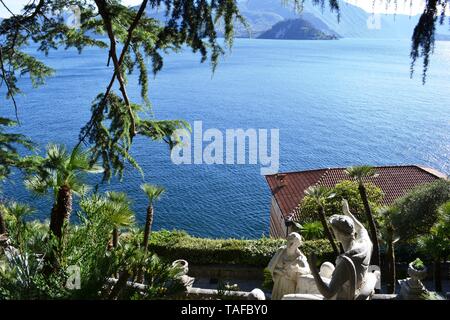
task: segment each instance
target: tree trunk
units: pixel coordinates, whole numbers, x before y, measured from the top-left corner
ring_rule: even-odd
[[[444,291],[442,289],[441,268],[441,262],[439,258],[434,260],[434,274],[435,290],[436,292],[440,292]]]
[[[386,262],[387,280],[386,278],[387,292],[389,294],[393,294],[395,293],[396,281],[396,273],[395,258],[395,254],[394,245],[393,241],[389,241],[388,246],[388,248],[386,254]]]
[[[113,247],[116,248],[118,247],[118,240],[119,236],[118,229],[116,228],[114,228],[112,234]]]
[[[119,299],[118,298],[123,288],[125,287],[130,276],[130,273],[127,271],[122,271],[116,283],[113,287],[109,295],[108,299],[113,300]]]
[[[7,230],[6,228],[6,224],[4,218],[3,212],[3,208],[4,207],[0,206],[0,235],[5,234],[6,234]]]
[[[72,192],[68,186],[61,186],[58,191],[56,202],[53,207],[51,216],[50,229],[51,233],[53,233],[58,239],[62,239],[62,234],[64,223],[69,219],[72,209]]]
[[[63,234],[63,229],[65,221],[68,221],[72,210],[72,192],[68,186],[61,186],[58,191],[57,198],[52,208],[50,226],[50,233],[56,237],[61,241]],[[59,265],[57,257],[58,255],[58,246],[54,245],[49,253],[45,257],[43,272],[47,276],[59,269]]]
[[[334,240],[334,238],[331,232],[328,224],[326,218],[324,208],[321,206],[319,206],[318,210],[318,214],[321,222],[324,229],[324,232],[331,245],[331,246],[336,257],[339,256],[339,250]]]
[[[361,182],[359,185],[359,190],[364,206],[368,221],[370,231],[370,235],[373,245],[373,251],[371,260],[371,264],[378,265],[381,269],[381,264],[379,246],[377,234],[377,230],[375,222],[373,216],[372,211],[369,204],[365,187]]]
[[[144,253],[147,253],[148,249],[148,245],[149,239],[151,233],[151,229],[153,221],[153,218],[154,212],[152,204],[150,204],[147,209],[146,221],[144,230],[144,234],[143,247]],[[144,274],[143,270],[138,270],[137,275],[137,282],[142,283],[144,283]]]
[[[151,229],[153,221],[153,206],[150,204],[147,209],[146,223],[145,226],[144,233],[144,237],[143,244],[144,252],[147,252],[148,248],[149,237],[151,233]]]

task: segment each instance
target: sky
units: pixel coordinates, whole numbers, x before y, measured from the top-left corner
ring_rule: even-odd
[[[390,5],[386,5],[385,0],[344,0],[347,2],[358,6],[369,12],[382,13],[394,13],[396,8],[393,0],[392,0]],[[425,0],[397,0],[397,14],[408,14],[414,15],[418,14],[422,12],[424,6]],[[3,1],[13,13],[20,13],[20,9],[26,4],[33,0],[3,0]],[[140,4],[142,0],[123,0],[122,2],[127,5],[135,5]],[[0,17],[6,17],[10,16],[10,14],[0,3]],[[272,0],[275,1],[280,1],[281,4],[281,0]],[[410,5],[412,2],[412,6]]]
[[[344,0],[347,2],[360,7],[366,11],[372,13],[381,13],[394,14],[392,13],[411,15],[416,15],[422,13],[425,6],[425,0],[397,0],[397,5],[394,0],[391,0],[389,4],[384,0]]]

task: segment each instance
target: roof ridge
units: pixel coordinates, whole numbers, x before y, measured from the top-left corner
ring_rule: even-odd
[[[384,168],[410,168],[414,167],[418,168],[435,176],[439,176],[427,170],[428,169],[439,173],[442,175],[445,175],[437,170],[430,167],[427,167],[415,164],[393,164],[391,165],[375,165],[371,166],[375,169]],[[327,168],[308,169],[306,170],[289,171],[283,172],[279,172],[276,174],[264,175],[267,177],[271,176],[275,176],[278,174],[294,174],[301,173],[314,172],[325,171],[324,174],[328,171],[333,170],[345,170],[350,167],[325,167]],[[351,167],[357,166],[359,165],[352,165]]]
[[[303,173],[316,172],[325,171],[329,169],[327,168],[316,168],[318,169],[313,169],[301,170],[293,171],[279,172],[275,174],[264,175],[267,177],[274,176],[281,174],[288,174],[286,175],[292,174]]]
[[[424,172],[433,176],[443,179],[448,179],[448,176],[445,174],[433,168],[429,167],[427,167],[419,165],[414,165],[415,167]]]

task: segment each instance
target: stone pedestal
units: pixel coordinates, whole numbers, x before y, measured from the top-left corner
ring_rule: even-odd
[[[401,287],[400,291],[399,298],[403,300],[419,300],[423,299],[423,294],[427,294],[427,290],[420,281],[417,282],[410,278],[402,280],[398,280]]]
[[[422,300],[428,292],[424,285],[423,286],[422,280],[426,278],[427,273],[427,269],[426,267],[421,270],[414,269],[413,263],[410,263],[408,269],[408,275],[411,277],[404,280],[398,280],[401,287],[400,292],[399,298],[405,300]]]

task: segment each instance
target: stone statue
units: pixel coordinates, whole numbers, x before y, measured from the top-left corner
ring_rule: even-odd
[[[280,300],[285,295],[299,292],[300,278],[301,276],[310,274],[310,272],[306,257],[299,249],[302,242],[302,238],[299,234],[294,232],[289,234],[287,238],[287,245],[280,248],[270,261],[268,267],[267,267],[271,274],[274,282],[274,286],[272,292],[272,300]]]
[[[336,260],[336,265],[334,268],[329,262],[322,265],[321,272],[317,271],[315,254],[310,257],[310,268],[320,295],[302,294],[287,295],[283,299],[296,300],[344,299],[342,300],[365,299],[370,297],[377,282],[377,275],[373,273],[367,273],[372,253],[373,246],[368,233],[364,226],[351,214],[347,201],[343,200],[343,211],[344,215],[335,215],[330,218],[330,224],[337,241],[342,244],[344,251]]]

